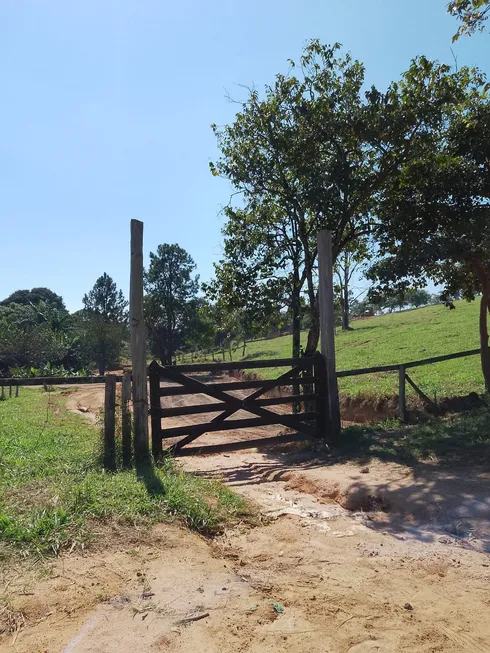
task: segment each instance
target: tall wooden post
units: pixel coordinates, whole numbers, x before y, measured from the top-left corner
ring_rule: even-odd
[[[122,458],[123,466],[126,468],[130,467],[131,463],[131,414],[129,404],[131,396],[131,378],[129,373],[124,373],[122,380],[121,402],[122,404]]]
[[[338,437],[341,429],[338,387],[336,372],[335,353],[334,293],[333,288],[333,261],[331,232],[322,229],[318,234],[319,297],[320,326],[321,334],[321,352],[325,359],[327,371],[327,378],[329,409],[329,427],[331,431],[330,436],[334,439]]]
[[[111,471],[116,471],[115,424],[116,385],[116,376],[108,374],[105,378],[105,395],[104,418],[104,443],[103,458],[104,468]]]
[[[131,259],[130,282],[130,316],[132,369],[134,444],[134,450],[136,462],[141,462],[149,458],[148,425],[147,374],[145,331],[143,305],[143,222],[132,219],[131,224]]]

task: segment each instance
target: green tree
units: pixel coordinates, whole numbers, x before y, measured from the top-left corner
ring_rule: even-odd
[[[156,253],[150,253],[150,263],[146,276],[146,288],[145,307],[146,321],[154,352],[164,365],[171,365],[175,353],[185,343],[186,329],[191,320],[193,307],[192,301],[196,299],[199,286],[198,276],[193,276],[196,266],[191,256],[182,248],[176,244],[160,244]]]
[[[107,273],[105,273],[97,279],[92,289],[82,299],[84,310],[91,315],[97,316],[107,323],[124,323],[127,319],[127,311],[128,303],[125,299],[122,291],[117,289],[117,285]]]
[[[71,341],[68,342],[57,333],[53,331],[48,323],[40,323],[36,307],[28,304],[20,304],[10,303],[9,306],[0,306],[0,360],[5,371],[15,367],[41,367],[49,362],[57,365],[62,364],[71,346]]]
[[[204,297],[198,297],[189,301],[188,306],[188,318],[186,324],[184,344],[185,349],[194,353],[201,352],[205,354],[214,350],[217,328],[213,308]]]
[[[277,76],[273,85],[267,87],[263,99],[253,88],[237,114],[234,123],[223,128],[213,127],[222,157],[211,166],[212,173],[230,180],[241,203],[240,209],[230,204],[224,211],[227,220],[224,229],[224,258],[216,268],[218,290],[231,308],[268,304],[272,295],[285,300],[293,312],[293,356],[297,356],[301,307],[304,297],[310,325],[305,353],[310,356],[316,349],[319,337],[319,321],[316,276],[317,230],[325,228],[333,232],[334,260],[347,249],[352,252],[369,236],[373,236],[379,224],[378,209],[390,180],[399,176],[403,163],[410,159],[429,135],[440,130],[447,114],[461,101],[466,81],[466,71],[452,73],[449,68],[421,57],[413,61],[399,83],[392,83],[384,93],[371,86],[366,92],[364,66],[347,55],[339,56],[339,45],[330,47],[313,40],[306,48],[298,68],[290,61],[290,74]]]
[[[104,375],[106,367],[118,361],[127,339],[127,307],[128,303],[109,274],[105,273],[97,279],[93,287],[83,298],[83,310],[77,313],[77,321],[81,336],[82,349],[86,359],[94,360],[97,364],[100,375]]]
[[[37,306],[41,301],[48,305],[52,306],[61,311],[67,311],[62,297],[47,288],[41,287],[28,290],[17,290],[8,297],[0,302],[0,306],[7,306],[12,303],[23,305],[31,304]]]
[[[426,306],[430,304],[432,300],[431,295],[427,290],[423,289],[412,289],[405,294],[405,298],[406,304],[412,307],[417,308],[422,306]]]
[[[366,243],[358,242],[355,246],[354,251],[347,249],[340,253],[336,261],[335,272],[337,277],[338,283],[337,291],[341,315],[341,325],[343,332],[351,329],[350,324],[351,304],[354,298],[351,288],[351,283],[355,274],[360,272],[361,266],[368,257],[368,249]]]
[[[473,83],[473,92],[468,94],[459,111],[449,116],[444,132],[439,138],[426,138],[417,158],[405,164],[401,175],[390,187],[380,214],[384,228],[378,235],[380,259],[371,269],[370,276],[378,281],[377,291],[404,293],[412,287],[424,287],[429,279],[445,288],[444,296],[449,306],[454,306],[449,300],[460,293],[469,301],[481,293],[479,330],[480,334],[482,369],[486,387],[490,390],[490,353],[487,321],[490,304],[490,179],[490,104],[481,88],[485,80],[475,73]]]
[[[457,40],[461,35],[466,34],[472,35],[476,31],[484,31],[486,21],[490,14],[490,0],[452,0],[448,5],[448,12],[459,19],[462,23],[453,38],[453,42]]]

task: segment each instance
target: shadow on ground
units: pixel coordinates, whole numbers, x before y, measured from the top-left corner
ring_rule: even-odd
[[[155,469],[151,461],[144,461],[142,462],[136,463],[136,474],[139,481],[143,482],[146,488],[147,492],[150,496],[165,495],[166,491],[163,483],[159,476],[156,474]]]
[[[203,472],[208,477],[219,478],[236,489],[249,485],[260,486],[278,481],[314,496],[321,501],[334,501],[346,509],[366,514],[366,522],[371,528],[379,529],[403,539],[415,539],[426,542],[445,541],[490,552],[490,411],[486,408],[445,419],[435,419],[423,424],[401,428],[355,427],[344,430],[339,445],[329,450],[319,444],[288,451],[286,446],[265,449],[259,454],[228,455],[230,465],[221,457],[219,465]]]

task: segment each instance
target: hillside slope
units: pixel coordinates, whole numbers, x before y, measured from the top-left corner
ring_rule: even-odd
[[[464,301],[455,302],[456,310],[450,310],[442,306],[432,306],[353,322],[353,332],[337,332],[336,340],[337,366],[338,370],[399,363],[479,348],[478,325],[479,300],[471,303]],[[409,374],[430,396],[450,396],[484,391],[479,358],[474,356],[413,369]],[[397,392],[397,374],[378,374],[341,380],[340,389],[351,394],[392,394]],[[267,340],[257,341],[248,344],[245,359],[249,360],[265,358],[291,357],[291,336],[283,336]],[[261,370],[261,376],[273,378],[278,370]],[[302,344],[306,343],[306,333],[302,333]]]

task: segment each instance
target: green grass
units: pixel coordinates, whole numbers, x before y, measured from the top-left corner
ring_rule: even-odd
[[[156,468],[107,473],[101,468],[99,451],[100,431],[79,416],[68,413],[64,407],[64,397],[58,392],[48,394],[39,390],[21,389],[21,397],[0,402],[0,553],[11,554],[14,549],[23,553],[55,554],[91,540],[104,524],[117,523],[124,526],[143,528],[161,521],[176,519],[201,532],[211,534],[241,516],[250,516],[250,510],[244,501],[221,484],[184,473],[169,459]]]
[[[351,427],[343,431],[341,442],[336,453],[350,460],[357,458],[368,460],[372,458],[409,464],[414,464],[423,461],[464,464],[487,464],[490,460],[490,408],[483,408],[444,419],[435,419],[413,426],[400,427],[397,423],[393,426],[385,425]]]
[[[434,306],[356,321],[352,322],[353,330],[347,333],[337,329],[336,342],[337,370],[343,370],[400,363],[479,348],[478,324],[479,300],[472,303],[464,301],[456,302],[456,310],[451,311],[443,306]],[[451,396],[484,391],[479,356],[474,356],[416,368],[410,371],[410,376],[431,397]],[[388,395],[397,393],[398,377],[394,372],[348,378],[339,380],[340,390],[351,395]],[[286,357],[291,357],[291,336],[284,336],[271,339],[252,342],[247,345],[245,360]],[[279,367],[256,371],[263,378],[274,378],[284,370]],[[241,360],[241,347],[236,353],[236,360]],[[306,344],[306,333],[302,333],[302,345]]]

